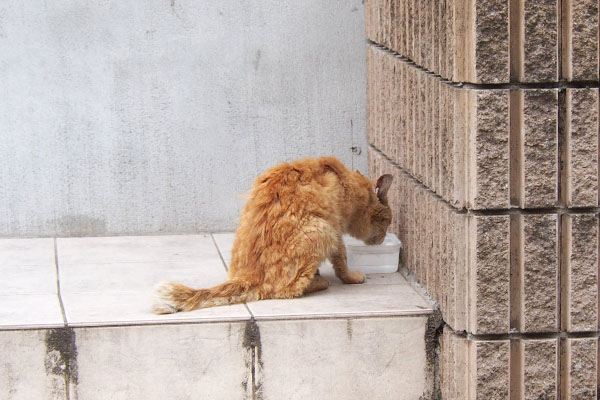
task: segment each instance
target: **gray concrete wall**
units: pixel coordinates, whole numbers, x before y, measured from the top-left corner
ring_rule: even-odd
[[[60,0],[2,0],[0,8],[0,236],[48,236],[173,233],[234,229],[242,203],[236,196],[248,189],[256,175],[275,163],[305,156],[336,155],[352,168],[366,170],[365,127],[365,80],[364,7],[361,0]],[[362,155],[352,155],[351,146],[362,146]]]

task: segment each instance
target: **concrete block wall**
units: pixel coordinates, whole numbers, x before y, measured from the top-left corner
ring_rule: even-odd
[[[598,396],[599,276],[599,85],[599,9],[597,0],[484,0],[370,0],[366,2],[367,70],[367,123],[370,174],[392,173],[396,178],[391,199],[394,215],[392,227],[404,243],[400,266],[424,287],[439,306],[446,324],[441,339],[440,388],[443,399],[512,399],[529,398],[594,399]]]

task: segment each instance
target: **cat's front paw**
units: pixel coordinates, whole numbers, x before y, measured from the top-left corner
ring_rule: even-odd
[[[344,283],[349,284],[360,284],[364,283],[366,278],[364,274],[362,272],[358,271],[347,271],[349,272],[345,275],[341,277],[341,279]]]

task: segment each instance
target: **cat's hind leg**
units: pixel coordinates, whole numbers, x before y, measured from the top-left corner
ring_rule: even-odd
[[[314,275],[313,279],[310,283],[305,289],[303,294],[307,294],[310,293],[327,289],[329,285],[329,281],[317,273],[317,274]]]
[[[288,299],[302,296],[310,286],[316,276],[315,274],[319,265],[319,262],[315,260],[307,260],[302,262],[298,262],[296,266],[294,275],[290,278],[288,282],[282,285],[277,285],[279,286],[272,295],[272,298],[286,298]]]

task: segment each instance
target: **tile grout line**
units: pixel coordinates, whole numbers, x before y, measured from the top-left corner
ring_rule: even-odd
[[[226,262],[225,261],[220,248],[219,247],[217,243],[213,233],[210,233],[211,238],[216,249],[222,262],[226,272],[228,272],[228,266]]]
[[[222,262],[226,270],[227,271],[228,271],[227,264],[225,261],[220,248],[219,247],[217,243],[213,233],[210,233],[211,237],[213,241],[218,252]],[[255,317],[251,310],[248,306],[247,303],[243,303],[244,306],[247,310],[250,315],[251,319],[251,322],[256,322]]]
[[[61,291],[60,278],[58,257],[57,244],[57,239],[55,236],[53,239],[54,256],[56,276],[57,291],[57,295],[59,302],[65,330],[69,328],[64,305],[62,298]],[[70,386],[71,378],[68,367],[64,376],[65,384],[65,394],[66,400],[71,400],[71,393]]]
[[[63,300],[62,298],[60,280],[60,275],[58,258],[57,243],[57,239],[53,238],[54,257],[56,277],[57,295],[59,302],[63,319],[64,327],[69,327],[67,319]]]

